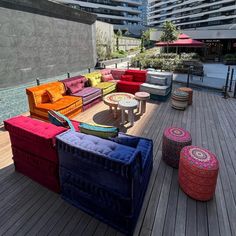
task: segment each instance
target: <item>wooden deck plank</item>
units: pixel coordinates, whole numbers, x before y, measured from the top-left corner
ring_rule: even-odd
[[[236,99],[225,100],[218,94],[194,90],[193,105],[183,112],[172,109],[169,101],[164,103],[147,103],[147,112],[142,116],[137,118],[133,127],[126,124],[123,128],[119,125],[120,117],[114,120],[108,108],[102,102],[98,104],[77,116],[76,120],[87,122],[93,121],[97,123],[119,126],[121,131],[135,135],[139,135],[153,139],[154,147],[154,167],[134,235],[201,235],[228,235],[236,235],[236,160],[235,156],[236,148]],[[12,164],[9,134],[1,128],[0,133],[0,153],[4,153],[0,158],[0,234],[13,235],[72,235],[112,235],[121,236],[119,232],[63,201],[59,195],[51,192],[18,173],[14,172],[14,168]],[[177,171],[168,166],[161,160],[162,140],[162,135],[165,128],[172,125],[183,127],[191,132],[194,144],[207,148],[216,154],[220,164],[220,172],[217,183],[216,194],[213,200],[208,202],[198,202],[186,196],[178,186],[178,176]]]

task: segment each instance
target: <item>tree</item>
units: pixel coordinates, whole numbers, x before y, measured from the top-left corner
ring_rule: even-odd
[[[160,37],[160,40],[164,42],[167,42],[167,54],[169,51],[169,43],[170,43],[178,39],[179,32],[174,24],[170,21],[165,21],[163,25],[163,29],[162,33]]]
[[[115,37],[116,35],[116,50],[119,51],[119,40],[122,36],[122,32],[120,29],[116,32]]]
[[[141,40],[141,52],[145,51],[144,50],[144,48],[146,48],[150,46],[151,42],[150,37],[150,33],[152,30],[153,29],[149,29],[145,31],[142,31]]]

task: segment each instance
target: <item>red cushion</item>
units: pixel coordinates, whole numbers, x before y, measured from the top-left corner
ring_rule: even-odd
[[[62,82],[63,82],[67,91],[68,91],[68,94],[73,94],[78,92],[82,90],[84,87],[87,80],[84,76],[80,76],[80,75],[78,76],[69,78],[59,81]]]
[[[72,94],[73,94],[78,92],[82,90],[84,86],[84,84],[78,81],[71,83],[69,87],[68,85],[68,89],[71,95]]]
[[[118,81],[117,86],[117,91],[120,92],[125,92],[134,94],[139,91],[140,91],[140,85],[144,83],[141,82],[137,82],[123,81],[119,80],[121,81]]]
[[[5,129],[9,132],[12,146],[13,146],[49,160],[58,163],[56,151],[54,146],[55,144],[55,136],[67,130],[67,129],[62,127],[56,126],[52,124],[44,122],[27,117],[21,116],[17,116],[4,121]]]
[[[129,81],[129,82],[133,81],[133,75],[121,75],[121,80],[124,81]]]
[[[144,82],[146,81],[146,77],[147,71],[145,70],[126,70],[125,75],[132,75],[133,77],[133,81],[136,82]]]
[[[113,76],[111,75],[113,74],[109,74],[105,75],[102,75],[102,80],[103,82],[107,82],[111,80],[114,80]]]

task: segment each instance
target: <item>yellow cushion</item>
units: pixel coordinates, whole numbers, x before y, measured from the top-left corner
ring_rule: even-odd
[[[96,88],[105,89],[111,86],[114,86],[116,84],[112,82],[102,82],[100,83],[95,86]]]
[[[61,99],[62,97],[63,99],[63,97],[61,93],[59,88],[57,87],[52,87],[47,89],[46,90],[46,91],[48,95],[51,102],[53,103]]]

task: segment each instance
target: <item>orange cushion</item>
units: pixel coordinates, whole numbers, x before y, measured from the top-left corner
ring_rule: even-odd
[[[61,95],[60,91],[58,87],[52,87],[47,89],[46,90],[46,91],[48,95],[51,102],[53,103],[61,99],[62,97],[63,99],[62,93]]]

